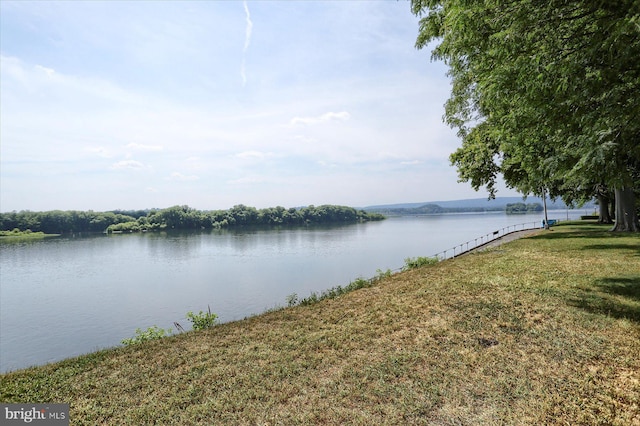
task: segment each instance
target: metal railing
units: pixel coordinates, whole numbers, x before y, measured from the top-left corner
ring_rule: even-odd
[[[530,222],[508,226],[465,242],[440,252],[432,256],[440,261],[456,257],[483,246],[491,242],[499,239],[509,234],[516,232],[527,230],[539,229],[541,225],[539,221]]]

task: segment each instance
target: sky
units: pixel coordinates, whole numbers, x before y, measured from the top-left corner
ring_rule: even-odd
[[[468,183],[460,183],[448,157],[461,144],[455,133],[441,119],[451,86],[443,63],[431,61],[431,51],[415,49],[419,18],[411,14],[409,1],[139,1],[97,2],[12,1],[0,0],[0,211],[86,210],[139,209],[187,205],[199,209],[226,209],[240,203],[258,208],[334,204],[358,206],[487,197],[486,191],[475,192]],[[514,196],[516,192],[501,187],[498,196]]]

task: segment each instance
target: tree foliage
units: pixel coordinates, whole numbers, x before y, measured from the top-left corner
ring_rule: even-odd
[[[539,203],[527,203],[529,204],[521,203],[508,203],[505,208],[505,212],[508,214],[523,214],[528,213],[539,212],[543,211],[543,206]]]
[[[463,145],[450,156],[462,181],[470,181],[474,188],[486,187],[491,197],[495,196],[495,185],[498,175],[502,174],[507,184],[525,194],[560,196],[570,203],[594,197],[597,187],[613,188],[621,201],[619,213],[628,219],[621,229],[639,230],[633,199],[640,186],[634,176],[640,167],[640,2],[633,0],[606,1],[602,0],[565,1],[561,0],[412,0],[412,11],[421,17],[417,47],[422,48],[437,40],[431,56],[448,64],[452,85],[451,95],[445,106],[445,122],[457,129]]]
[[[103,232],[111,225],[135,221],[134,217],[112,212],[76,211],[67,211],[56,210],[52,211],[38,212],[27,211],[0,213],[0,230],[18,229],[22,231],[30,230],[34,232],[43,232],[47,234],[64,234],[82,232]]]
[[[355,209],[351,207],[331,205],[313,206],[286,209],[280,206],[260,210],[239,204],[228,210],[201,211],[184,205],[157,210],[136,211],[97,212],[89,211],[57,211],[34,212],[28,211],[0,213],[0,230],[14,230],[40,232],[51,234],[69,234],[83,232],[133,232],[172,229],[216,229],[240,226],[259,225],[301,225],[335,223],[353,223],[385,219],[382,215]]]

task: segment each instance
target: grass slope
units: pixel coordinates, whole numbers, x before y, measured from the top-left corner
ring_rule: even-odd
[[[313,305],[285,309],[240,321],[132,347],[108,350],[46,366],[9,373],[0,377],[0,400],[7,402],[70,402],[72,424],[227,424],[250,425],[301,424],[451,424],[600,424],[639,425],[640,421],[640,240],[639,236],[612,234],[597,225],[561,226],[493,249],[392,276],[373,286]]]

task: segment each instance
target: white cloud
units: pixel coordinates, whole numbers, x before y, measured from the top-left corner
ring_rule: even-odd
[[[126,148],[137,151],[141,151],[152,152],[161,151],[165,148],[164,147],[160,145],[149,145],[134,143],[130,143],[126,145]]]
[[[0,71],[5,78],[13,79],[21,83],[26,86],[27,84],[27,79],[26,72],[21,62],[18,58],[0,55]]]
[[[34,67],[37,71],[45,73],[46,75],[50,77],[54,75],[56,70],[39,65],[37,65]]]
[[[270,152],[264,152],[253,150],[248,150],[250,151],[246,151],[236,154],[235,157],[243,159],[262,159],[275,156],[274,155],[274,154]]]
[[[123,160],[116,163],[112,164],[111,168],[117,170],[131,169],[132,170],[139,170],[145,168],[144,164],[138,161],[134,160]]]
[[[199,176],[193,175],[185,175],[181,173],[177,172],[173,172],[167,179],[168,180],[181,181],[195,181],[200,179]]]
[[[321,160],[316,163],[322,167],[331,168],[336,168],[338,167],[337,164],[332,163],[328,163],[324,161]]]
[[[181,162],[180,168],[185,169],[192,171],[196,171],[203,170],[207,168],[206,163],[199,157],[193,156],[187,158]]]
[[[249,176],[241,178],[227,181],[228,184],[235,185],[244,185],[261,184],[267,182],[267,179],[263,177],[253,176]]]
[[[109,158],[113,157],[113,155],[109,150],[102,146],[97,146],[93,147],[86,147],[84,151],[95,154],[103,158]]]
[[[290,126],[303,125],[312,125],[334,120],[345,121],[350,119],[350,114],[344,110],[340,112],[328,112],[318,116],[312,117],[295,117],[290,120]]]

